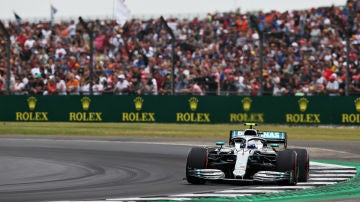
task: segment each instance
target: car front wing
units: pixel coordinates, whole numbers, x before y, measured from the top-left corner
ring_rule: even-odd
[[[211,181],[215,181],[234,182],[261,182],[272,183],[281,182],[290,180],[291,173],[289,172],[264,171],[260,171],[254,174],[252,178],[248,179],[249,178],[225,178],[225,173],[222,171],[218,169],[192,169],[188,171],[188,175],[195,177],[200,178]]]

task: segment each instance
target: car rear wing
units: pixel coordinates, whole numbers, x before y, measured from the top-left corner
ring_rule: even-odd
[[[264,139],[269,143],[283,144],[285,149],[287,146],[287,134],[286,132],[272,131],[263,131],[258,133],[258,136]]]

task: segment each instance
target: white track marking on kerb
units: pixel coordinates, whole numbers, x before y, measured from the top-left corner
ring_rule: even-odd
[[[345,177],[350,178],[355,176],[355,174],[310,174],[310,178],[313,177]]]
[[[214,193],[231,193],[238,194],[236,193],[251,194],[258,194],[273,193],[277,193],[282,191],[270,189],[266,189],[264,186],[265,189],[250,189],[238,190],[234,189],[230,190],[217,191]]]
[[[150,198],[143,197],[145,198],[138,197],[135,197],[131,198],[120,198],[106,199],[106,201],[128,201],[126,202],[133,201],[139,201],[156,200],[172,200],[179,201],[190,200],[193,198],[181,198],[171,197],[173,198],[165,197],[154,197],[152,198],[148,197]],[[90,202],[89,200],[88,202]],[[91,202],[93,202],[92,200]]]
[[[350,178],[348,178],[334,177],[332,178],[311,178],[308,180],[313,181],[344,181],[348,179]]]
[[[218,197],[227,197],[231,198],[245,196],[249,196],[253,194],[230,194],[214,193],[208,193],[198,194],[194,194],[188,193],[190,194],[183,194],[171,195],[170,197],[178,196],[180,197],[184,197],[201,198]]]
[[[355,176],[357,172],[356,168],[348,166],[345,166],[330,164],[314,162],[310,162],[310,169],[309,178],[308,182],[300,182],[295,186],[276,186],[272,185],[266,186],[255,186],[257,185],[249,186],[239,186],[239,188],[233,189],[222,190],[214,191],[206,193],[188,193],[178,194],[161,197],[140,197],[122,198],[118,198],[106,199],[102,201],[90,201],[93,202],[110,202],[108,201],[116,202],[114,201],[123,202],[146,201],[156,201],[160,200],[179,201],[183,201],[196,199],[213,198],[219,197],[228,198],[236,198],[254,195],[259,194],[265,194],[276,193],[291,190],[296,190],[313,188],[318,186],[322,186],[334,184],[338,182],[345,181]]]

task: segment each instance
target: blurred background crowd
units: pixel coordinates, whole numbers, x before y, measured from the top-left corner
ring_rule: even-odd
[[[175,34],[174,81],[175,94],[259,96],[262,87],[262,95],[282,96],[287,95],[303,96],[322,95],[336,96],[345,95],[346,67],[348,67],[349,95],[360,95],[360,71],[359,66],[360,52],[360,1],[349,0],[346,7],[324,7],[290,11],[281,13],[276,11],[265,13],[260,11],[253,13],[259,20],[259,25],[263,31],[264,41],[263,58],[263,69],[260,71],[259,60],[260,49],[259,42],[259,33],[249,20],[250,13],[233,12],[225,13],[209,13],[205,19],[195,18],[189,19],[171,18],[165,19]],[[89,95],[91,86],[94,95],[114,94],[119,95],[139,94],[144,95],[171,95],[171,77],[172,59],[171,38],[162,25],[160,19],[130,19],[121,27],[113,20],[89,20],[89,27],[94,30],[93,76],[91,81],[89,76],[90,50],[90,39],[83,26],[76,21],[61,22],[52,24],[48,22],[5,22],[11,39],[10,74],[10,85],[11,93],[17,95]],[[4,34],[0,33],[1,40],[0,49],[0,87],[2,95],[6,93],[6,55]],[[346,49],[346,40],[348,36],[350,44],[349,64],[347,64]],[[262,73],[262,83],[260,83],[260,72]],[[350,26],[344,30],[344,25]]]

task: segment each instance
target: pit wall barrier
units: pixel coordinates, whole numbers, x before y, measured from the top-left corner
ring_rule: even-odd
[[[360,124],[360,97],[346,96],[313,96],[307,97],[285,96],[277,97],[273,96],[251,97],[229,96],[121,96],[110,96],[2,96],[0,99],[0,121],[21,122],[34,122],[38,121],[47,122],[130,122],[171,123],[238,123],[249,122],[283,124],[327,124],[356,125]]]

